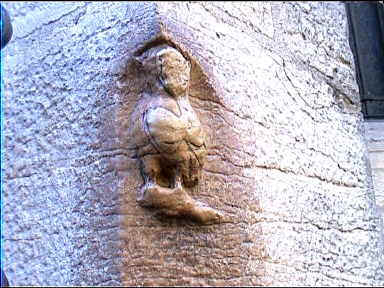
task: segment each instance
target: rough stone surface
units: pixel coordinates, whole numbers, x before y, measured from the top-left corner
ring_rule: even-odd
[[[57,3],[20,2],[3,4],[11,14],[14,31],[13,38],[4,51],[5,95],[4,117],[5,161],[2,165],[5,178],[4,193],[4,240],[5,270],[11,285],[116,285],[120,283],[118,237],[119,225],[117,211],[117,176],[108,162],[122,153],[107,146],[113,139],[109,127],[113,119],[112,112],[116,103],[116,97],[108,93],[112,77],[107,70],[114,56],[118,36],[123,34],[125,23],[129,21],[125,16],[127,3],[85,3],[73,2]]]
[[[369,153],[370,164],[372,171],[373,184],[376,198],[376,202],[384,220],[384,121],[375,120],[377,121],[365,121],[365,135]]]
[[[102,2],[73,3],[5,2],[5,6],[11,15],[14,32],[13,38],[4,51],[5,93],[5,162],[2,167],[5,178],[3,189],[5,270],[11,285],[256,285],[335,286],[384,285],[382,223],[377,210],[369,171],[362,119],[352,57],[348,43],[347,25],[344,4],[336,2],[291,2],[287,3],[261,2],[156,2]],[[200,226],[188,221],[164,218],[136,204],[136,192],[143,183],[129,139],[124,138],[124,132],[141,87],[130,66],[131,53],[162,32],[191,58],[194,77],[191,81],[190,101],[207,135],[207,158],[199,185],[192,190],[193,197],[231,216],[233,221],[217,225]]]

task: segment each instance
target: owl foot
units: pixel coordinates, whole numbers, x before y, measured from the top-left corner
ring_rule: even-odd
[[[193,210],[191,211],[190,216],[195,220],[200,223],[205,225],[210,224],[220,223],[224,219],[224,215],[218,211],[210,207],[203,205],[200,203],[196,201],[196,204]]]
[[[190,197],[186,191],[183,188],[179,187],[171,189],[162,187],[155,184],[146,185],[141,189],[136,201],[143,207],[151,207],[160,209],[162,213],[168,216],[173,216],[188,217],[202,224],[208,224],[219,223],[223,218],[222,214],[214,209],[204,205]]]
[[[142,206],[147,207],[153,207],[172,211],[172,210],[176,211],[180,210],[182,206],[189,206],[194,200],[187,194],[183,188],[179,187],[173,189],[162,187],[158,185],[154,184],[146,185],[140,190],[137,199],[138,203]]]
[[[152,183],[147,183],[149,184],[146,184],[138,191],[136,200],[137,200],[138,203],[143,206],[150,206],[149,199],[152,197],[149,195],[152,195],[154,190],[155,192],[157,188],[157,185]]]

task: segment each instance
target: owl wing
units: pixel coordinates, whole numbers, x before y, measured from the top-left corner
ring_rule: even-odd
[[[185,138],[186,130],[186,124],[181,121],[178,116],[169,110],[161,107],[154,107],[156,108],[151,108],[146,111],[143,116],[144,126],[145,131],[151,142],[158,152],[161,153],[169,154],[177,152],[180,145]]]

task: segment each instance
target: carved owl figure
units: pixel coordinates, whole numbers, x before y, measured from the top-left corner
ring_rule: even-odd
[[[132,114],[131,121],[132,132],[131,136],[135,143],[137,151],[137,155],[140,160],[141,170],[144,180],[144,184],[138,199],[143,198],[151,188],[161,187],[171,189],[185,187],[191,187],[197,184],[206,153],[205,139],[201,124],[188,99],[188,94],[190,74],[190,63],[175,49],[168,46],[153,48],[139,60],[143,66],[148,83],[144,90],[141,98]]]

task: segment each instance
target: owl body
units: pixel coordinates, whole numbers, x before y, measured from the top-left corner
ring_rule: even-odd
[[[204,159],[206,155],[205,136],[198,118],[186,97],[181,97],[177,99],[170,97],[165,93],[159,93],[156,95],[148,95],[149,99],[148,98],[143,101],[144,107],[138,108],[135,119],[132,119],[134,128],[133,135],[137,144],[137,155],[148,160],[144,164],[148,163],[153,166],[155,162],[156,170],[179,170],[185,186],[190,187],[196,185],[198,180]]]
[[[183,187],[194,187],[198,182],[205,158],[207,153],[204,133],[200,122],[188,99],[190,74],[191,65],[177,49],[164,45],[152,47],[136,58],[143,70],[142,76],[147,80],[136,106],[131,115],[130,136],[135,144],[136,152],[144,182],[137,194],[136,200],[141,206],[146,207],[159,208],[161,213],[170,216],[187,216],[203,224],[218,223],[223,219],[223,215],[219,212],[198,201],[194,200]]]

